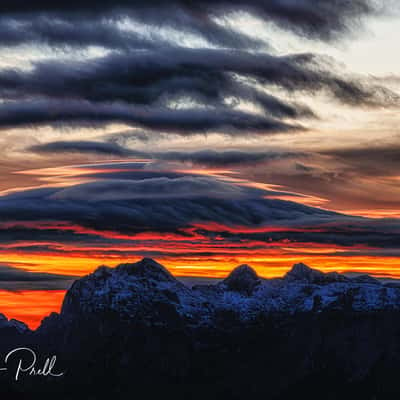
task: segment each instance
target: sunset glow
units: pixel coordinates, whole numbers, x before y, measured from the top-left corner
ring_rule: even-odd
[[[241,178],[238,171],[229,170],[193,169],[163,171],[142,160],[136,160],[64,167],[19,171],[20,175],[34,177],[30,182],[37,185],[2,192],[3,202],[22,207],[15,217],[5,216],[0,224],[0,235],[4,235],[0,252],[0,265],[12,266],[27,273],[48,273],[57,276],[71,276],[71,280],[92,272],[100,265],[116,266],[121,263],[136,262],[142,257],[154,257],[176,276],[225,278],[237,265],[248,263],[264,278],[282,277],[296,263],[302,262],[325,272],[350,272],[365,273],[378,277],[400,279],[400,258],[392,244],[400,233],[396,220],[381,220],[379,216],[397,216],[392,210],[380,215],[378,211],[356,211],[337,216],[323,208],[302,208],[304,204],[325,205],[324,201],[298,192],[284,193],[284,188],[278,185],[262,184]],[[238,211],[230,217],[223,216],[235,203],[211,217],[198,210],[199,214],[177,224],[161,212],[171,213],[163,204],[158,217],[148,225],[125,224],[108,218],[105,224],[86,216],[97,209],[89,208],[86,214],[74,216],[76,207],[100,205],[97,194],[88,204],[80,199],[93,197],[92,193],[82,194],[74,188],[95,188],[110,205],[111,212],[116,201],[139,201],[142,213],[147,213],[146,203],[151,198],[146,193],[126,190],[131,181],[139,185],[140,190],[150,190],[144,185],[165,174],[172,174],[171,183],[184,181],[183,192],[159,193],[158,189],[150,192],[152,197],[160,196],[172,204],[176,201],[192,202],[192,189],[198,197],[204,193],[218,203],[226,197],[239,202],[247,202],[251,208],[254,202],[274,201],[270,216],[261,221],[250,215],[244,219]],[[41,319],[50,312],[59,310],[65,290],[16,290],[12,292],[1,292],[2,309],[8,317],[22,320],[35,328]],[[71,209],[69,218],[54,217],[50,211],[60,203]],[[24,210],[32,205],[30,198],[35,199],[39,195],[39,214],[27,214]],[[107,182],[117,182],[116,190],[101,189]],[[287,209],[292,215],[279,211],[277,207]],[[41,199],[43,189],[50,192],[43,192],[47,199]],[[361,214],[367,218],[354,217]],[[258,204],[253,212],[258,213]],[[113,180],[121,176],[124,180]]]
[[[66,291],[26,291],[12,292],[0,290],[0,302],[3,314],[7,316],[10,319],[16,319],[25,323],[32,329],[36,329],[44,317],[49,315],[52,312],[59,312]]]
[[[2,153],[0,168],[0,312],[34,326],[51,311],[58,311],[64,294],[74,280],[92,272],[100,265],[116,266],[149,257],[163,264],[176,276],[225,278],[239,264],[250,264],[262,278],[282,277],[296,263],[305,263],[324,272],[365,273],[381,278],[400,279],[400,191],[399,160],[400,56],[388,44],[399,42],[398,11],[391,7],[375,7],[372,1],[270,1],[244,2],[180,2],[164,9],[163,5],[91,1],[74,5],[32,1],[23,7],[10,1],[0,13],[2,33],[0,40],[0,146]]]

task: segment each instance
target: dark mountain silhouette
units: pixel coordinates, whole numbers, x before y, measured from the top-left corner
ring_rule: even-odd
[[[397,377],[400,366],[400,288],[385,285],[367,276],[351,278],[335,273],[325,274],[299,263],[281,279],[262,280],[250,266],[243,265],[234,270],[226,279],[213,285],[199,285],[189,288],[175,278],[161,265],[148,258],[134,264],[123,264],[114,269],[102,266],[90,275],[76,281],[66,295],[60,314],[54,313],[45,318],[37,331],[32,332],[20,323],[0,318],[0,349],[3,354],[14,347],[30,346],[42,357],[54,354],[58,356],[57,367],[66,372],[62,378],[26,377],[15,383],[8,374],[1,375],[0,393],[12,394],[13,398],[109,399],[141,398],[210,399],[257,399],[328,398],[377,399],[396,398],[400,393]]]

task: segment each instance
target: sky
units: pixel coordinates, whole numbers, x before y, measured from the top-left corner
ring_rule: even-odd
[[[64,292],[76,278],[91,272],[98,266],[138,261],[142,257],[154,257],[178,276],[225,277],[237,264],[250,263],[263,278],[281,276],[297,261],[325,271],[356,272],[391,278],[400,278],[400,191],[399,158],[400,56],[398,52],[400,9],[394,0],[261,0],[138,2],[134,0],[71,0],[66,2],[3,0],[0,5],[0,232],[0,312],[36,326],[47,313],[59,310]]]

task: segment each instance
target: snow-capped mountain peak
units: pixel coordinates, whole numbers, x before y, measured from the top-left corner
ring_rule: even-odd
[[[155,281],[175,282],[176,280],[173,276],[165,267],[154,260],[150,258],[143,258],[142,260],[136,263],[126,264],[122,264],[117,267],[117,271],[127,273],[128,275],[132,275],[139,278],[150,279],[157,280]]]
[[[288,281],[305,281],[309,282],[318,279],[322,278],[324,275],[321,271],[314,269],[311,268],[305,264],[301,263],[296,263],[292,268],[285,276],[284,279]]]
[[[304,282],[318,284],[323,284],[337,282],[345,282],[349,281],[349,278],[336,272],[324,273],[316,269],[311,268],[305,264],[299,263],[294,265],[290,271],[285,275],[284,280],[288,282]]]
[[[222,283],[228,290],[235,291],[248,294],[251,294],[256,286],[257,286],[261,283],[261,279],[258,276],[254,269],[247,265],[243,264],[233,270],[229,275]]]
[[[261,314],[307,312],[347,308],[358,311],[385,309],[400,309],[400,288],[388,287],[373,279],[362,278],[358,280],[349,278],[336,272],[326,273],[313,269],[304,264],[295,264],[283,279],[261,279],[253,269],[247,265],[242,265],[234,269],[227,278],[217,284],[199,285],[189,288],[172,276],[170,272],[160,264],[153,260],[146,258],[134,264],[122,264],[115,268],[101,267],[91,274],[76,281],[66,295],[60,317],[70,320],[80,315],[93,315],[111,312],[129,320],[163,323],[167,321],[178,321],[192,325],[213,324],[218,315],[225,312],[234,313],[242,321],[250,320]]]

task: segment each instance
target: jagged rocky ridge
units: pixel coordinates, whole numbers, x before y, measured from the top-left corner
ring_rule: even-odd
[[[144,259],[138,263],[121,265],[116,268],[100,267],[93,273],[75,282],[67,294],[60,314],[54,313],[45,319],[37,332],[23,331],[13,322],[3,321],[7,328],[2,330],[0,321],[0,349],[2,353],[16,346],[30,346],[43,355],[57,354],[59,367],[68,372],[62,379],[42,380],[34,378],[16,383],[0,375],[0,394],[7,394],[7,398],[85,400],[140,398],[153,399],[167,398],[182,399],[254,399],[263,398],[284,400],[296,398],[321,399],[391,399],[400,396],[397,374],[400,369],[400,290],[367,276],[351,278],[335,273],[325,274],[299,263],[281,279],[262,280],[248,265],[239,266],[225,279],[213,285],[186,286],[153,260]]]
[[[102,266],[93,273],[75,282],[66,295],[61,314],[63,318],[70,319],[77,315],[111,311],[116,312],[126,319],[139,319],[159,322],[166,316],[179,318],[192,325],[213,324],[215,315],[222,311],[229,311],[236,314],[241,321],[248,321],[262,314],[277,313],[292,313],[344,309],[356,311],[368,311],[400,308],[400,289],[386,286],[379,281],[369,276],[350,278],[335,272],[326,274],[302,264],[297,264],[281,279],[261,279],[251,267],[244,265],[237,267],[225,280],[213,285],[197,285],[189,288],[175,278],[161,265],[149,258],[134,264],[123,264],[114,269]]]

